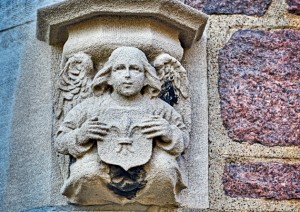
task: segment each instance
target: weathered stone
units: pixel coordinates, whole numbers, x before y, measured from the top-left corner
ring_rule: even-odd
[[[122,0],[117,2],[109,0],[99,2],[94,0],[87,1],[64,2],[38,11],[37,37],[51,44],[63,44],[61,70],[58,74],[54,106],[57,118],[53,121],[55,146],[58,152],[59,164],[64,182],[61,190],[69,202],[84,205],[102,205],[110,203],[125,204],[163,205],[182,206],[191,205],[199,208],[199,198],[192,198],[191,204],[189,196],[197,192],[194,186],[189,190],[182,191],[187,185],[187,165],[182,155],[189,142],[189,133],[192,129],[191,118],[191,101],[187,71],[183,67],[180,62],[186,47],[190,47],[201,38],[207,16],[175,0],[136,1],[130,2]],[[169,88],[164,90],[164,96],[177,96],[179,100],[166,103],[159,98],[162,84],[166,88],[168,83],[172,84],[174,95]],[[112,166],[117,166],[121,169],[112,171]],[[134,169],[141,166],[144,171]],[[89,70],[95,66],[95,72]]]
[[[300,15],[300,1],[298,0],[286,0],[286,1],[288,5],[288,11],[291,13],[295,14]]]
[[[206,15],[193,10],[176,0],[154,0],[134,1],[130,3],[124,0],[120,0],[117,2],[109,0],[101,1],[101,3],[95,0],[91,0],[87,1],[76,1],[63,2],[47,8],[38,9],[37,35],[38,39],[45,41],[52,45],[59,43],[63,43],[67,40],[68,36],[67,28],[74,25],[79,22],[83,22],[87,20],[101,16],[118,16],[121,14],[124,16],[122,20],[127,16],[134,16],[136,22],[141,18],[145,19],[146,17],[157,20],[165,25],[169,25],[172,28],[176,27],[180,35],[179,38],[183,47],[190,47],[194,39],[199,40],[203,33],[207,19]]]
[[[221,101],[221,110],[223,123],[228,132],[229,137],[235,141],[254,143],[259,143],[269,146],[300,146],[300,127],[299,123],[300,111],[300,73],[299,69],[300,65],[300,31],[288,30],[274,31],[276,32],[260,31],[242,30],[235,33],[219,54],[219,90]]]
[[[231,197],[258,198],[270,198],[278,200],[291,199],[300,198],[300,177],[299,179],[300,171],[300,165],[296,164],[275,163],[276,162],[268,163],[257,162],[255,163],[244,163],[239,165],[233,164],[226,166],[224,170],[223,183],[225,194]]]
[[[11,156],[9,152],[11,144],[10,144],[12,121],[13,115],[14,95],[16,88],[17,80],[19,73],[19,60],[20,54],[24,41],[29,38],[24,34],[27,30],[28,25],[24,25],[17,28],[7,30],[0,32],[0,50],[1,54],[0,59],[1,74],[0,83],[0,147],[0,171],[0,211],[4,211],[4,200],[5,190],[7,186],[7,182],[9,179],[7,176],[9,168],[10,160]],[[2,1],[0,4],[4,3]]]
[[[252,15],[263,16],[271,2],[271,0],[254,0],[256,1],[250,0],[207,0],[203,10],[206,14],[237,14]]]
[[[28,1],[26,0],[17,0],[13,1],[1,1],[0,4],[0,12],[1,10],[0,17],[0,30],[3,30],[9,28],[26,23],[27,22],[34,20],[35,15],[35,11],[37,3],[37,0]]]
[[[65,181],[61,191],[73,203],[84,205],[101,205],[113,202],[118,204],[139,203],[147,205],[179,205],[178,196],[181,190],[187,187],[182,179],[185,174],[176,160],[188,145],[189,141],[189,128],[185,126],[182,117],[188,117],[184,120],[190,120],[190,113],[181,110],[177,111],[165,102],[158,98],[162,83],[165,79],[172,80],[176,91],[180,94],[180,98],[190,104],[187,76],[185,70],[177,60],[166,54],[158,56],[153,63],[158,66],[157,70],[149,63],[145,55],[141,50],[131,47],[120,47],[113,51],[108,60],[93,78],[91,84],[89,83],[93,65],[90,57],[84,53],[79,53],[68,59],[60,75],[58,91],[58,102],[73,102],[73,107],[69,112],[63,113],[64,117],[58,130],[56,140],[56,148],[59,153],[67,155],[74,159],[71,164],[69,175]],[[63,103],[56,108],[66,107],[70,108],[69,104]],[[89,97],[88,92],[94,93],[94,97]],[[83,98],[81,104],[79,98]],[[86,95],[86,99],[81,97]]]
[[[53,135],[56,131],[56,125],[52,126],[56,117],[53,113],[53,89],[59,74],[60,57],[69,58],[74,54],[67,55],[65,50],[59,45],[49,47],[36,40],[34,35],[36,27],[36,8],[45,5],[50,5],[61,0],[35,0],[31,1],[19,0],[14,1],[4,0],[1,4],[2,18],[0,22],[6,25],[1,28],[0,45],[2,55],[0,63],[4,74],[2,73],[0,94],[2,102],[0,101],[1,109],[1,143],[0,206],[0,211],[43,211],[48,210],[79,211],[118,211],[122,210],[135,211],[152,209],[152,206],[146,206],[135,204],[127,204],[126,206],[112,205],[84,207],[67,203],[66,198],[59,194],[59,190],[64,180],[59,165],[59,158],[54,151],[53,144]],[[151,9],[161,17],[159,13],[163,9],[165,20],[172,19],[169,24],[182,29],[180,34],[170,35],[169,27],[165,32],[160,27],[159,34],[167,40],[178,39],[177,44],[182,50],[174,53],[184,56],[184,60],[168,52],[173,57],[182,62],[184,67],[188,67],[191,89],[193,94],[190,100],[192,104],[197,106],[192,111],[186,110],[193,114],[193,123],[190,135],[192,139],[190,146],[178,162],[189,173],[189,188],[180,193],[181,206],[189,208],[208,208],[208,174],[207,135],[208,131],[207,112],[206,55],[205,51],[206,37],[197,42],[201,38],[205,23],[205,15],[174,1],[166,1],[153,1],[157,3],[163,2],[162,6],[157,7],[145,6],[145,1],[123,1],[128,8],[128,14],[133,11],[141,11],[146,8]],[[109,172],[112,182],[111,186],[118,189],[117,193],[121,190],[127,190],[133,187],[143,188],[145,182],[144,175],[149,176],[148,171],[129,169],[123,184],[118,179],[119,170]],[[172,82],[173,78],[165,80],[165,88],[172,84],[172,91],[165,89],[166,93],[172,97],[179,96],[179,100],[170,99],[175,109],[181,107],[182,93],[177,90],[182,81]],[[101,4],[106,1],[89,0],[85,1],[63,1],[67,4],[72,3],[76,4],[81,2],[92,10],[96,8],[90,2]],[[171,44],[164,41],[162,45],[157,45],[156,36],[152,43],[161,48],[160,53],[165,52],[164,49]],[[25,40],[17,35],[9,35],[9,31],[19,31],[21,36],[29,36]],[[72,7],[68,7],[75,16],[83,14]],[[132,198],[139,195],[140,189],[136,194],[134,188],[128,197]],[[120,10],[116,7],[120,1],[110,1],[113,9]],[[28,32],[22,29],[28,22],[32,23]],[[59,13],[68,21],[72,18],[67,14]],[[185,49],[180,46],[189,42],[191,48]],[[130,5],[138,3],[137,10],[131,10]],[[169,170],[168,177],[173,177],[176,172]],[[143,35],[135,29],[127,32]],[[97,64],[94,68],[99,71],[103,64]],[[152,52],[148,52],[152,59],[158,56]],[[164,198],[171,197],[161,193],[159,194]],[[165,170],[166,165],[157,165]],[[52,30],[56,23],[46,30]],[[157,188],[164,191],[166,186]],[[10,10],[6,16],[3,11]],[[78,90],[70,88],[75,94]],[[192,32],[192,36],[188,35],[187,31]],[[178,185],[175,186],[177,190],[171,192],[178,192]],[[83,18],[90,19],[89,14]],[[84,82],[80,88],[85,89]],[[134,22],[143,19],[138,17]],[[170,16],[177,17],[174,21]],[[162,163],[167,160],[157,160]],[[203,23],[201,27],[196,23]],[[131,180],[130,185],[125,183]],[[58,32],[58,37],[62,36]],[[159,200],[159,196],[154,196]],[[74,163],[73,159],[69,162]],[[133,36],[133,40],[137,38]]]
[[[196,9],[201,11],[204,7],[207,0],[185,0],[184,3]]]

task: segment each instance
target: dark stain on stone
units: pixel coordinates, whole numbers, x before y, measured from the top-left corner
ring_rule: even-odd
[[[240,142],[257,143],[268,146],[300,146],[300,41],[300,31],[294,30],[283,30],[271,32],[264,31],[240,30],[234,34],[225,46],[219,53],[219,91],[221,102],[221,114],[224,125],[228,132],[228,135],[232,140]]]
[[[171,81],[169,80],[167,80],[162,87],[162,89],[159,98],[168,103],[168,104],[172,106],[178,102],[178,96],[175,91],[174,87]]]
[[[109,170],[109,175],[111,179],[111,183],[108,184],[108,188],[114,192],[115,194],[126,197],[128,199],[133,199],[138,191],[145,187],[146,183],[147,183],[145,179],[146,177],[146,173],[142,166],[132,168],[127,171],[125,171],[122,167],[115,165],[109,165],[110,171]]]
[[[206,2],[204,6],[203,12],[210,15],[213,14],[235,14],[252,15],[263,16],[268,8],[272,0],[219,0],[206,0]]]
[[[292,14],[300,15],[300,0],[286,0],[286,1],[288,5],[288,9],[289,13],[294,13]]]
[[[300,165],[296,164],[277,163],[275,162],[269,163],[257,162],[255,163],[244,163],[240,165],[232,164],[225,167],[223,177],[222,179],[225,193],[226,195],[234,198],[238,197],[249,198],[266,198],[279,200],[294,199],[300,199]]]

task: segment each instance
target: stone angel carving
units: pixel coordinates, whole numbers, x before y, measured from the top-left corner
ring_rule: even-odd
[[[81,102],[88,97],[92,96],[91,84],[94,73],[93,62],[90,56],[83,52],[79,52],[66,59],[62,65],[63,66],[59,73],[59,77],[56,86],[54,110],[57,120],[57,125],[60,125],[66,114],[75,106]],[[69,165],[71,160],[71,156],[58,154],[57,160],[59,161],[60,169],[62,175],[64,179],[67,179],[69,175]]]
[[[57,103],[55,104],[56,108],[55,109],[56,117],[62,117],[75,106],[82,101],[88,97],[92,96],[91,85],[94,70],[93,65],[91,58],[87,53],[79,52],[70,57],[67,61],[64,67],[59,74],[59,77],[57,85],[59,92],[56,92],[56,98]]]
[[[183,117],[184,122],[190,131],[191,125],[191,108],[189,88],[189,83],[187,73],[185,69],[177,59],[173,57],[166,53],[163,53],[155,58],[153,64],[157,71],[157,73],[162,83],[162,89],[160,94],[160,98],[175,108]]]
[[[179,192],[186,187],[185,176],[177,160],[181,155],[189,142],[189,131],[181,115],[169,104],[159,98],[163,95],[161,87],[165,82],[174,84],[174,91],[180,100],[177,104],[189,99],[186,72],[178,61],[166,54],[158,56],[154,63],[158,70],[150,64],[144,52],[134,47],[119,47],[113,51],[108,60],[98,72],[84,83],[79,72],[74,69],[74,75],[67,80],[74,79],[74,83],[67,84],[66,80],[62,82],[61,96],[64,103],[58,102],[56,104],[63,104],[67,109],[63,111],[63,118],[55,137],[55,148],[60,154],[70,155],[73,159],[70,165],[70,173],[65,180],[61,190],[71,203],[86,205],[99,205],[113,203],[121,204],[134,203],[149,205],[177,205]],[[90,82],[93,96],[82,97],[80,92],[89,92],[87,86]],[[69,101],[75,97],[80,100],[85,99],[79,104],[71,102],[69,107]],[[84,75],[88,76],[89,65],[85,67]],[[72,90],[71,95],[65,93],[68,87]],[[77,80],[81,77],[81,86],[77,86]]]

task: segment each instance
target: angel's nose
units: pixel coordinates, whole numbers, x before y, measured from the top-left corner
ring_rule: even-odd
[[[125,75],[125,78],[130,78],[131,76],[131,74],[129,68],[126,68],[124,75]]]

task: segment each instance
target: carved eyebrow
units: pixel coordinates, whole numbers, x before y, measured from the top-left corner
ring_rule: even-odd
[[[131,65],[129,66],[135,68],[139,68],[141,67],[135,64],[131,64],[133,65]]]
[[[125,68],[125,65],[124,64],[119,64],[115,66],[113,66],[114,71],[115,70],[121,69]]]
[[[140,65],[132,64],[134,65],[130,65],[129,68],[139,70],[139,71],[143,70],[143,67],[139,66]]]

